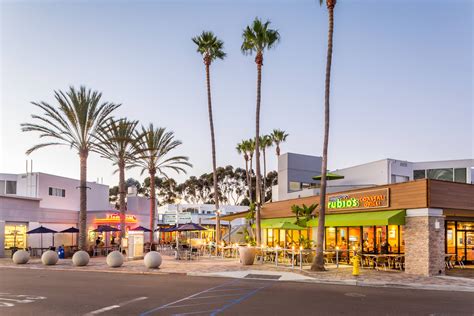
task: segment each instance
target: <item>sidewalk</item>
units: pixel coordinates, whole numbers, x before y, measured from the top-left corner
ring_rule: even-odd
[[[122,267],[116,268],[111,268],[106,265],[105,257],[91,258],[88,266],[82,267],[76,267],[72,265],[71,259],[60,260],[56,266],[42,266],[40,259],[31,259],[27,265],[16,265],[8,258],[0,258],[0,268],[35,269],[40,269],[70,271],[99,272],[140,274],[177,274],[197,276],[243,278],[259,278],[286,281],[320,283],[361,286],[389,287],[434,290],[474,292],[474,278],[444,276],[434,277],[425,277],[409,275],[402,272],[392,271],[378,271],[371,269],[361,269],[359,277],[352,276],[352,267],[341,265],[337,268],[333,265],[327,265],[328,272],[312,272],[305,266],[301,272],[298,267],[293,268],[285,266],[276,266],[272,264],[255,264],[251,266],[243,266],[235,259],[227,259],[203,257],[198,260],[190,261],[177,261],[173,257],[163,256],[163,261],[160,269],[147,269],[141,260],[126,261]]]

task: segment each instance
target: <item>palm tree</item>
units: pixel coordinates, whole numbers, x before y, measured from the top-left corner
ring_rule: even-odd
[[[253,173],[254,175],[253,168],[253,160],[255,149],[256,144],[254,139],[248,139],[246,142],[247,154],[249,158],[249,186],[250,202],[253,202]]]
[[[52,141],[43,143],[34,146],[26,151],[28,155],[41,148],[53,145],[65,145],[76,150],[78,152],[80,160],[80,183],[79,187],[80,191],[79,226],[79,248],[83,250],[87,249],[86,240],[87,234],[86,230],[87,214],[87,161],[89,153],[97,150],[99,142],[97,136],[102,127],[106,124],[112,112],[121,105],[107,102],[101,101],[102,94],[96,91],[92,91],[83,86],[77,90],[71,86],[67,92],[59,91],[54,91],[54,96],[58,106],[51,105],[43,101],[39,102],[33,102],[31,103],[44,111],[43,115],[31,115],[36,123],[21,123],[22,131],[27,132],[31,131],[40,133],[40,138],[46,138]]]
[[[274,129],[271,134],[270,137],[271,135],[272,140],[276,147],[276,155],[279,156],[280,154],[280,144],[286,141],[286,138],[290,135],[285,132],[285,131],[277,129]]]
[[[247,145],[246,140],[242,140],[241,142],[237,144],[236,149],[238,153],[244,157],[246,173],[246,183],[249,191],[250,192],[251,188],[250,190],[249,170],[249,159]],[[249,201],[251,201],[251,194],[249,193]]]
[[[188,162],[189,158],[185,156],[175,156],[169,157],[170,152],[182,144],[182,142],[174,139],[174,133],[166,130],[165,128],[156,128],[151,124],[147,127],[142,127],[142,132],[139,134],[137,133],[138,142],[141,153],[139,157],[134,161],[133,165],[141,168],[141,174],[148,170],[150,181],[150,242],[154,243],[154,232],[156,213],[156,199],[155,176],[158,174],[167,177],[166,170],[172,170],[178,173],[182,172],[186,173],[185,167],[193,166]]]
[[[125,237],[125,222],[126,204],[125,200],[126,194],[125,169],[130,168],[134,160],[139,156],[139,146],[137,146],[136,129],[138,121],[130,121],[124,118],[118,120],[110,119],[108,124],[102,128],[98,136],[99,144],[98,151],[102,157],[111,161],[118,167],[119,177],[119,198],[120,226],[121,230],[120,235],[121,239]]]
[[[330,106],[329,102],[330,94],[330,83],[332,58],[333,42],[334,20],[334,8],[336,4],[336,0],[326,0],[326,4],[328,11],[329,24],[328,31],[328,43],[326,67],[325,86],[325,107],[324,105],[325,114],[324,135],[321,174],[320,197],[320,206],[318,223],[317,236],[316,255],[311,267],[312,270],[317,271],[321,271],[325,270],[324,263],[323,244],[325,228],[326,195],[326,175],[327,171],[328,149],[329,128],[330,114]],[[323,5],[323,0],[320,0],[320,5]]]
[[[257,67],[257,89],[256,112],[256,133],[255,140],[256,144],[255,148],[256,156],[256,216],[257,245],[260,246],[261,242],[260,220],[261,194],[260,155],[259,135],[261,90],[261,80],[263,61],[263,54],[265,50],[273,48],[279,40],[280,36],[278,30],[269,29],[270,21],[263,22],[256,17],[251,26],[247,26],[242,33],[243,41],[241,49],[244,54],[252,54],[254,51],[256,55],[255,60]]]
[[[197,52],[203,56],[206,72],[207,93],[208,99],[208,108],[210,128],[211,135],[212,153],[213,181],[214,195],[216,214],[216,242],[219,243],[221,238],[220,233],[220,223],[219,200],[218,184],[217,183],[215,139],[212,109],[211,95],[210,72],[210,66],[213,61],[217,59],[224,59],[226,55],[223,51],[223,41],[220,40],[211,32],[204,31],[198,36],[191,39],[197,46]]]
[[[260,137],[260,147],[263,154],[263,171],[264,169],[263,176],[263,182],[262,199],[263,203],[265,203],[266,191],[267,188],[266,183],[266,174],[267,176],[266,169],[266,149],[272,146],[273,142],[271,136],[269,135],[265,135]]]

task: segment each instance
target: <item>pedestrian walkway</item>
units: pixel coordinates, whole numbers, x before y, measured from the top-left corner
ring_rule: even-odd
[[[365,286],[410,288],[437,290],[464,291],[474,292],[474,278],[454,276],[428,277],[416,276],[397,271],[378,271],[371,269],[361,269],[359,277],[352,276],[352,266],[339,265],[338,269],[335,265],[327,265],[327,272],[312,272],[306,265],[301,271],[298,266],[293,269],[287,266],[276,266],[272,264],[256,264],[249,266],[242,266],[237,259],[223,259],[219,257],[202,257],[198,260],[186,261],[177,260],[169,256],[163,256],[163,262],[159,269],[149,269],[145,267],[142,260],[126,261],[122,267],[116,268],[109,268],[104,257],[92,258],[86,267],[74,267],[70,259],[63,259],[53,266],[44,266],[39,259],[32,259],[27,265],[16,265],[8,258],[0,258],[0,268],[35,269],[74,271],[143,274],[180,274],[194,276],[228,277],[242,279],[263,279],[270,280],[270,276],[280,276],[272,280],[281,281],[292,281],[350,285]]]

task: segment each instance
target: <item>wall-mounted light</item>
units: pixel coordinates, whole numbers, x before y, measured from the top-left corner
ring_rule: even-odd
[[[439,230],[440,228],[440,221],[439,220],[435,220],[434,227],[435,225],[435,230]]]

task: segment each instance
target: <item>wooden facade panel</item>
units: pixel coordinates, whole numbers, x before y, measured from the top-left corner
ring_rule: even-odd
[[[378,186],[371,189],[389,188],[390,194],[390,203],[389,207],[384,207],[379,209],[375,208],[370,209],[349,211],[345,210],[337,210],[327,211],[328,214],[335,213],[345,213],[365,211],[372,211],[391,210],[413,208],[424,208],[428,207],[428,188],[427,180],[418,180],[409,182],[390,185]],[[288,200],[265,204],[262,209],[261,214],[261,218],[273,218],[294,216],[291,212],[291,206],[295,204],[300,205],[304,204],[309,205],[315,203],[319,204],[319,196],[312,196],[296,199]],[[370,190],[370,188],[365,188],[336,193],[338,194],[351,193]]]
[[[463,210],[470,210],[474,211],[474,185],[461,183],[456,183],[443,181],[429,180],[428,188],[429,190],[429,199],[428,201],[429,207],[436,208],[445,208]]]

